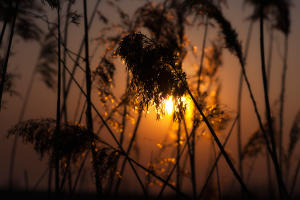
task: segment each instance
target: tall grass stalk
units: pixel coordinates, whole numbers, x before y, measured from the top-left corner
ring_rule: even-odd
[[[188,152],[190,159],[191,176],[193,192],[193,199],[196,199],[196,183],[195,166],[195,141],[196,129],[193,128],[190,135],[191,135],[191,143],[189,137],[188,138],[188,133],[187,128],[186,121],[183,115],[183,122],[186,135],[188,148]],[[179,163],[179,158],[178,161]]]
[[[273,37],[274,33],[274,28],[272,28],[272,24],[271,24],[269,36],[269,41],[270,39],[269,44],[268,56],[267,67],[267,78],[268,92],[270,87],[271,69],[272,57],[273,45],[274,35]]]
[[[180,156],[179,158],[180,152],[180,135],[181,129],[180,127],[181,123],[182,122],[178,121],[177,139],[177,143],[176,156],[177,161],[179,162]],[[180,162],[177,166],[176,177],[176,187],[179,191],[180,189]],[[178,199],[180,195],[177,191],[177,197]]]
[[[82,94],[79,90],[79,95],[77,105],[76,107],[74,116],[73,121],[75,124],[76,120],[78,113],[81,101]],[[83,89],[85,81],[85,76],[82,80],[81,88],[82,87]]]
[[[68,29],[69,15],[72,3],[70,2],[68,3],[66,19],[65,23],[64,38],[64,46],[63,59],[65,64],[66,64],[67,54],[67,43]],[[63,96],[63,100],[66,101],[66,71],[67,70],[63,69],[62,74],[62,80]],[[64,103],[65,106],[61,112],[65,113],[64,114],[64,122],[67,123],[67,106],[65,102]]]
[[[269,43],[268,60],[267,63],[267,81],[268,91],[269,93],[270,83],[271,75],[270,77],[271,71],[272,54],[273,48],[273,40],[274,28],[272,26],[273,24],[271,20],[270,32],[269,39],[270,40]],[[268,174],[268,180],[269,192],[271,199],[274,199],[274,196],[272,186],[272,179],[271,172],[272,172],[270,164],[270,155],[266,155],[267,168]]]
[[[237,127],[237,135],[238,141],[237,139],[238,145],[239,163],[239,169],[242,180],[244,180],[243,177],[243,170],[242,151],[242,147],[241,128],[241,111],[242,97],[243,79],[244,79],[243,75],[243,71],[241,70],[239,81],[238,96],[238,101],[237,106],[238,104],[237,112],[238,112],[240,117],[238,118]],[[251,38],[252,30],[254,22],[252,19],[249,25],[246,43],[244,54],[244,59],[246,62]]]
[[[196,141],[195,143],[196,136],[196,132],[195,134],[196,129],[193,129],[192,131],[192,135],[191,148],[189,148],[190,156],[191,174],[193,189],[193,198],[196,199],[196,184],[195,165],[195,149]],[[198,79],[197,84],[197,94],[199,97],[201,93],[200,88],[201,82],[201,78],[203,66],[203,62],[205,53],[205,49],[207,37],[208,27],[209,22],[209,18],[207,15],[204,31],[204,35],[203,39],[202,52],[200,60],[199,70],[197,76]]]
[[[218,194],[219,200],[221,200],[221,193],[220,182],[219,171],[217,162],[216,163],[216,172],[217,176],[218,190]],[[214,153],[215,161],[217,161],[217,159],[215,147],[214,142],[212,139],[212,144]]]
[[[260,43],[261,53],[262,73],[264,90],[266,110],[268,122],[269,132],[271,140],[273,156],[274,163],[277,179],[280,196],[281,199],[284,199],[284,194],[287,199],[289,199],[287,191],[281,175],[277,157],[276,148],[273,131],[271,115],[270,107],[269,102],[267,81],[265,67],[264,48],[264,37],[263,32],[264,34],[263,27],[263,5],[264,3],[262,1],[262,8],[260,12]]]
[[[58,71],[57,90],[57,104],[56,123],[56,133],[54,134],[59,134],[60,130],[60,109],[61,81],[61,46],[60,48],[61,44],[60,25],[60,2],[57,9],[58,22],[57,26],[58,30]],[[59,181],[59,151],[60,153],[59,146],[60,146],[59,143],[58,136],[57,139],[55,147],[55,193],[56,199],[59,199],[60,194]]]
[[[201,50],[202,52],[200,60],[200,64],[199,69],[197,76],[198,80],[197,85],[197,92],[200,93],[200,87],[201,79],[201,75],[203,67],[203,63],[205,51],[205,47],[207,38],[208,27],[209,21],[209,16],[208,18],[207,16],[205,25],[204,34],[203,41],[202,50]]]
[[[281,86],[280,101],[279,120],[279,159],[279,163],[281,172],[282,172],[283,154],[282,150],[283,148],[282,144],[283,142],[283,123],[284,105],[285,91],[286,77],[287,65],[288,47],[288,36],[286,33],[285,38],[285,43],[283,63],[283,68],[281,80],[282,81]]]
[[[85,60],[86,66],[85,70],[86,88],[86,99],[87,103],[86,114],[86,119],[87,129],[92,132],[93,132],[93,122],[91,110],[91,88],[92,84],[91,79],[91,75],[89,61],[89,46],[88,41],[89,43],[88,34],[88,26],[87,13],[87,9],[86,0],[83,0],[84,16],[84,22],[85,40],[84,38],[85,44]],[[95,171],[96,187],[97,195],[98,199],[101,199],[102,193],[102,186],[100,178],[100,173],[97,166],[98,166],[97,161],[98,163],[96,156],[97,154],[95,150],[95,141],[91,141],[91,149],[93,157],[93,166]]]
[[[15,8],[15,11],[10,33],[8,46],[7,49],[6,55],[3,67],[2,75],[1,79],[0,92],[0,110],[1,112],[2,98],[4,85],[6,72],[7,70],[8,63],[12,41],[14,33],[14,29],[17,15],[18,11],[19,1],[21,0],[17,0]]]
[[[273,35],[274,29],[272,26],[272,22],[271,22],[269,39],[270,38],[268,55],[267,68],[267,78],[268,92],[269,90],[269,85],[270,87],[269,81],[270,83],[271,64],[272,59],[273,41]],[[266,156],[266,160],[268,176],[268,182],[270,197],[273,199],[272,185],[271,174],[270,155],[267,154]],[[246,183],[248,182],[252,172],[253,172],[253,166],[258,155],[259,154],[256,154],[249,171],[247,176]],[[245,51],[245,60],[246,60],[248,49],[248,39],[247,41]],[[239,96],[238,104],[239,109],[241,106],[241,96]],[[237,131],[240,131],[240,123],[238,123],[239,130]],[[253,25],[253,21],[251,21],[252,26]],[[268,151],[268,149],[266,146],[266,151]],[[239,91],[241,91],[241,88],[239,88]],[[241,80],[240,78],[240,83],[242,83]],[[239,95],[241,95],[240,92]],[[242,71],[241,74],[242,76]],[[240,112],[239,110],[238,112]],[[239,132],[238,134],[240,134]],[[252,27],[251,28],[252,30]],[[267,119],[267,116],[266,117]],[[239,120],[240,122],[240,119]]]

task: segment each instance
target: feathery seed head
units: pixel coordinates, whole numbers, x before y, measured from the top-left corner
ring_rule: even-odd
[[[180,70],[174,70],[176,63],[179,59],[173,48],[167,44],[163,45],[157,44],[152,40],[140,33],[132,33],[132,34],[125,36],[120,43],[118,48],[116,51],[116,55],[118,55],[125,61],[126,67],[132,75],[129,90],[136,90],[138,98],[140,101],[139,103],[142,108],[147,107],[147,111],[149,105],[155,105],[157,112],[157,119],[160,119],[160,114],[164,115],[164,102],[171,96],[173,96],[175,108],[176,119],[180,119],[180,113],[185,110],[185,106],[181,99],[181,98],[186,92],[185,86],[186,82],[186,74]],[[178,75],[184,80],[183,84],[178,77]]]

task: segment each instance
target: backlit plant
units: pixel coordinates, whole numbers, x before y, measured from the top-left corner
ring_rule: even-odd
[[[142,108],[146,107],[147,111],[150,105],[154,105],[157,111],[157,119],[160,119],[161,115],[164,115],[165,111],[164,106],[167,99],[172,96],[173,100],[173,104],[175,107],[176,119],[180,118],[181,113],[185,110],[186,106],[181,97],[183,97],[186,92],[186,74],[179,69],[177,71],[178,75],[185,81],[183,84],[176,74],[172,67],[175,67],[178,61],[178,56],[171,46],[157,44],[152,40],[140,33],[133,33],[124,37],[115,53],[115,54],[119,55],[126,65],[126,69],[130,72],[131,76],[129,90],[136,90],[137,101]]]

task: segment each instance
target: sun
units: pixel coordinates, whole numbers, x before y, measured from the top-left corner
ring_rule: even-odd
[[[191,99],[185,96],[183,96],[182,98],[181,96],[181,101],[186,105],[185,116],[187,128],[193,127],[192,126],[192,120],[189,120],[193,118],[193,112],[194,108],[193,103]],[[172,96],[170,96],[165,102],[165,113],[169,116],[171,116],[173,114],[174,110],[174,104]]]
[[[172,97],[173,96],[169,97],[165,104],[165,110],[167,113],[168,114],[172,114],[173,110],[173,102]]]

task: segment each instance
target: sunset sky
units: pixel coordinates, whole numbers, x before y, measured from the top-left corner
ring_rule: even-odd
[[[0,139],[0,188],[8,186],[10,160],[13,138],[6,139],[7,130],[18,123],[19,116],[31,75],[36,63],[40,48],[37,42],[31,41],[23,41],[19,36],[14,36],[12,47],[12,55],[9,60],[8,72],[13,72],[20,75],[13,83],[13,89],[20,93],[21,96],[4,94],[2,99],[6,102],[0,113],[0,131],[2,139]],[[283,139],[283,145],[286,151],[290,142],[289,135],[294,119],[300,108],[300,86],[299,82],[300,68],[300,56],[299,52],[300,46],[300,1],[294,0],[290,10],[291,28],[289,39],[284,116]],[[137,144],[140,149],[139,154],[139,162],[146,168],[151,158],[151,153],[156,154],[159,150],[159,143],[163,141],[172,121],[172,116],[168,114],[158,121],[154,110],[151,106],[148,113],[143,116],[138,132]],[[228,50],[223,48],[223,65],[219,73],[219,77],[221,84],[221,102],[230,114],[231,120],[226,127],[219,135],[220,141],[224,141],[233,122],[237,115],[237,98],[239,79],[241,67],[236,56],[231,54]],[[40,161],[31,144],[24,146],[20,137],[17,148],[14,175],[15,188],[25,189],[24,170],[27,170],[30,188],[33,188],[36,182],[48,167],[46,157]],[[246,70],[260,114],[264,119],[265,111],[264,97],[261,70],[259,34],[259,21],[254,23],[248,57],[246,61]],[[56,117],[56,92],[46,87],[37,74],[23,120]],[[275,116],[279,113],[279,99],[281,84],[281,77],[283,65],[284,39],[283,33],[275,29],[274,36],[273,54],[270,85],[270,104]],[[228,8],[222,4],[222,10],[225,17],[236,31],[244,51],[245,44],[250,21],[244,20],[254,11],[250,5],[243,6],[243,1],[227,0]],[[199,191],[214,160],[210,158],[213,154],[212,146],[206,137],[201,137],[196,147],[197,186]],[[245,145],[251,133],[258,128],[258,123],[246,84],[244,82],[242,109],[242,143]],[[266,166],[265,157],[260,154],[256,162],[249,184],[249,188],[255,190],[260,184],[264,186],[267,182]],[[77,52],[84,34],[84,23],[82,18],[78,27],[72,23],[69,27],[68,46],[73,52]],[[118,99],[125,91],[126,75],[125,65],[117,57],[115,61],[116,67],[115,85],[113,91]],[[204,32],[204,26],[186,28],[186,34],[192,45],[196,47],[200,56]],[[219,163],[222,186],[222,192],[230,188],[234,176],[222,157]],[[93,39],[97,38],[101,29],[106,26],[96,14],[92,27],[89,32],[91,54],[97,45]],[[79,89],[73,83],[68,100],[68,115],[72,123],[79,95]],[[122,0],[116,4],[131,16],[138,7],[146,3],[141,0]],[[98,8],[111,24],[116,23],[118,18],[115,10],[102,0]],[[235,126],[226,147],[232,154],[235,160],[234,165],[238,167],[237,138],[237,130]],[[184,61],[184,68],[189,81],[196,72],[192,64],[199,65],[200,61],[195,59],[190,52]],[[134,191],[139,185],[128,165],[126,169],[128,173],[124,176],[123,186],[130,182],[125,191]],[[219,28],[215,20],[210,21],[216,26],[208,28],[208,37],[206,43],[207,48],[211,45],[211,41],[218,37]],[[100,46],[96,52],[90,66],[92,70],[97,66],[106,47]],[[106,112],[100,106],[96,86],[92,90],[92,101],[104,117]],[[87,168],[85,182],[83,189],[89,191],[95,191],[90,174],[90,169]],[[124,146],[127,148],[134,127],[128,119],[128,128],[125,132]],[[297,144],[292,162],[291,173],[294,173],[300,154],[300,144]],[[113,146],[118,147],[104,127],[99,136]],[[265,22],[265,54],[267,58],[269,43],[269,24]],[[56,18],[56,11],[50,9],[48,5],[44,7],[50,21],[55,22]],[[83,13],[82,0],[78,0],[71,10]],[[248,174],[251,159],[246,159],[244,163],[244,177]],[[35,18],[36,23],[42,27],[45,33],[49,32],[44,21]],[[47,174],[39,186],[40,189],[47,189],[48,183],[48,176]],[[88,0],[88,16],[90,16],[96,0]],[[5,56],[7,33],[4,37],[5,44],[0,47],[1,57]],[[191,191],[191,182],[185,179],[183,191]],[[75,77],[81,84],[84,73],[78,69]],[[160,187],[154,186],[149,190],[156,194]],[[172,151],[169,150],[163,154],[167,157],[172,157]],[[73,66],[73,62],[69,58],[67,62],[70,70]],[[62,14],[65,15],[67,3],[63,3]],[[143,169],[137,170],[144,181],[144,173]],[[94,123],[96,131],[99,125],[97,117]],[[114,130],[115,136],[119,137],[120,131]],[[275,189],[276,176],[274,172],[273,180]],[[150,37],[149,32],[140,31]],[[207,128],[204,135],[210,134]],[[298,189],[300,186],[300,178],[298,178]],[[84,102],[82,97],[81,102],[81,109]],[[66,21],[64,15],[62,21]],[[82,59],[80,64],[84,66]],[[171,192],[168,187],[166,191]],[[236,181],[235,186],[239,185]]]

